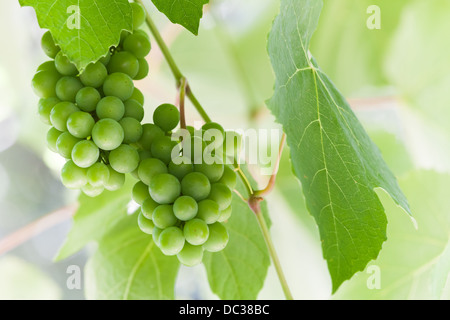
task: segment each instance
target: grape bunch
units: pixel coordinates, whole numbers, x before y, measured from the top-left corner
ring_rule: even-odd
[[[165,255],[176,255],[181,263],[188,266],[193,266],[201,263],[204,251],[216,252],[224,249],[228,242],[228,233],[224,224],[231,216],[232,191],[236,184],[236,174],[230,166],[224,164],[222,155],[216,158],[221,160],[208,165],[203,159],[204,150],[212,143],[216,143],[216,147],[223,145],[223,139],[217,139],[212,142],[204,140],[209,129],[216,129],[223,136],[223,128],[218,123],[207,123],[198,132],[191,127],[186,128],[190,136],[183,135],[183,140],[172,134],[180,119],[180,113],[174,105],[164,104],[156,108],[153,115],[153,123],[144,124],[144,133],[139,143],[141,149],[139,166],[134,173],[139,180],[135,185],[132,192],[133,199],[141,206],[138,221],[139,227],[144,232],[152,235],[154,241]],[[193,152],[196,146],[195,142],[199,142],[200,154]]]
[[[133,80],[143,79],[148,73],[149,67],[145,57],[150,51],[151,47],[148,35],[138,28],[144,23],[145,12],[142,6],[131,2],[133,17],[133,33],[122,32],[119,46],[111,49],[109,53],[98,61],[90,64],[80,74],[75,65],[69,60],[55,43],[49,30],[44,34],[41,41],[42,50],[52,59],[40,65],[32,80],[32,87],[39,97],[38,112],[42,121],[51,126],[47,136],[47,143],[50,150],[58,153],[67,160],[61,171],[61,179],[66,188],[81,189],[86,195],[94,197],[102,193],[104,189],[117,191],[125,182],[125,174],[133,172],[139,165],[139,153],[134,144],[141,139],[143,132],[142,120],[144,116],[144,98],[139,89],[135,88]]]

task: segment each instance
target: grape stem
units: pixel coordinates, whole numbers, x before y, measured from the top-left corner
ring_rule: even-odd
[[[186,85],[186,78],[183,77],[181,80],[179,88],[179,98],[178,105],[179,103],[180,121],[180,128],[185,129],[186,129],[185,110],[185,105]]]
[[[148,11],[146,9],[146,23],[159,47],[169,66],[177,83],[177,86],[180,86],[182,79],[185,79],[186,95],[205,122],[211,122],[211,119],[198,100],[192,91],[188,82],[178,67],[159,31],[152,19]],[[142,0],[136,0],[136,2],[141,4],[145,9],[145,6]]]

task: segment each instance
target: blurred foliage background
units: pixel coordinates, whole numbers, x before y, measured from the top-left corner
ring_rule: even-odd
[[[380,189],[379,194],[385,206],[388,219],[388,238],[378,259],[369,264],[380,269],[380,288],[369,288],[370,268],[357,274],[332,297],[330,281],[315,223],[305,207],[299,184],[290,171],[288,150],[284,153],[275,191],[267,198],[273,224],[271,233],[295,299],[450,299],[450,199],[448,195],[450,184],[450,99],[448,93],[450,74],[448,1],[326,0],[318,29],[313,37],[311,51],[322,68],[344,94],[395,174],[411,204],[415,220],[409,219]],[[266,50],[267,35],[280,4],[274,0],[212,0],[205,12],[198,38],[172,23],[149,5],[160,29],[181,69],[188,78],[192,88],[213,119],[222,123],[226,129],[265,128],[278,128],[263,102],[272,95],[274,78]],[[34,12],[30,7],[20,8],[18,1],[0,1],[0,32],[4,45],[0,51],[0,239],[48,213],[75,202],[77,193],[64,188],[59,181],[59,172],[64,160],[47,150],[45,143],[46,128],[37,117],[37,97],[33,94],[30,83],[36,67],[46,59],[40,48],[40,38],[44,31],[39,29]],[[84,299],[83,289],[71,290],[66,286],[69,265],[84,266],[90,248],[56,264],[52,260],[70,227],[70,220],[57,225],[6,253],[0,251],[0,299]],[[176,90],[172,76],[155,44],[149,58],[150,76],[136,84],[145,93],[147,118],[159,103],[175,101]],[[203,266],[182,268],[176,286],[176,297],[191,299],[215,299],[208,287]],[[260,295],[260,299],[283,299],[283,294],[272,266]],[[367,29],[367,8],[374,3],[381,8],[381,30]],[[201,121],[194,109],[188,106],[187,122]],[[265,184],[267,177],[254,176],[261,184]]]

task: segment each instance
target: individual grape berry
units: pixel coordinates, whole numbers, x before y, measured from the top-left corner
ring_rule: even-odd
[[[157,138],[165,136],[164,132],[159,127],[154,124],[148,123],[147,123],[142,126],[143,128],[143,132],[141,138],[138,142],[139,146],[143,149],[146,150],[150,150],[153,142]]]
[[[198,246],[190,245],[192,244],[186,242],[183,248],[177,255],[178,260],[184,265],[191,267],[195,266],[201,263],[203,258],[203,251],[204,251],[202,246]]]
[[[200,219],[204,221],[208,224],[211,224],[219,220],[220,214],[219,205],[214,201],[210,199],[206,199],[199,202],[198,203],[198,212],[196,218]]]
[[[166,205],[160,205],[155,208],[152,215],[152,219],[154,224],[159,228],[164,229],[173,226],[177,223],[177,219],[174,214],[172,205],[164,204]]]
[[[118,172],[123,173],[130,173],[138,167],[139,163],[139,155],[136,149],[126,144],[121,144],[118,148],[111,151],[109,155],[109,161],[112,168]]]
[[[174,105],[170,104],[162,104],[156,108],[153,114],[153,118],[154,124],[160,127],[163,131],[168,132],[174,129],[178,124],[180,120],[180,114],[178,110]]]
[[[151,49],[151,45],[149,39],[141,33],[134,33],[132,34],[131,34],[124,40],[123,45],[124,50],[128,51],[129,52],[135,56],[136,58],[141,59],[148,55]]]
[[[86,185],[81,188],[81,189],[83,192],[85,194],[90,197],[95,197],[99,195],[104,191],[104,187],[102,186],[93,186],[88,183]]]
[[[163,229],[161,229],[155,226],[154,230],[153,228],[152,237],[154,242],[158,247],[160,244],[159,238],[161,233],[162,233]]]
[[[152,219],[153,213],[158,206],[161,206],[156,202],[149,196],[142,204],[141,207],[141,211],[144,216],[149,219]]]
[[[206,122],[202,127],[202,131],[206,131],[212,129],[218,130],[223,135],[225,134],[225,130],[224,129],[219,123],[213,122]]]
[[[116,53],[112,56],[108,65],[108,72],[111,74],[118,72],[126,74],[130,77],[133,78],[136,76],[139,70],[139,63],[137,57],[131,53],[127,51],[122,51]],[[131,34],[127,39],[132,36]]]
[[[183,232],[184,236],[187,242],[193,245],[200,245],[204,244],[207,240],[209,236],[209,230],[208,226],[206,222],[200,219],[192,219],[188,221],[184,224]]]
[[[74,147],[80,140],[80,139],[75,137],[71,134],[68,132],[63,132],[58,138],[56,142],[56,146],[58,153],[62,156],[67,159],[71,159],[71,154]]]
[[[124,102],[125,111],[124,114],[124,117],[130,117],[135,119],[139,121],[140,122],[143,120],[144,116],[144,110],[142,104],[138,102],[139,101],[132,99],[130,99]]]
[[[48,130],[46,138],[48,148],[52,151],[54,152],[58,152],[56,145],[57,141],[57,140],[62,133],[62,132],[53,127]]]
[[[124,132],[122,126],[116,121],[112,119],[100,119],[94,126],[92,130],[92,139],[98,147],[102,149],[107,151],[116,149],[122,144],[124,137]]]
[[[38,66],[37,70],[36,68],[36,73],[40,71],[48,71],[57,72],[57,69],[56,69],[54,60],[51,60],[47,61]]]
[[[97,89],[96,89],[92,87],[84,87],[77,92],[75,99],[76,103],[80,109],[86,112],[93,112],[96,108],[97,105],[101,99],[101,96]]]
[[[149,158],[141,161],[138,168],[138,175],[140,180],[146,184],[149,185],[152,178],[153,177],[158,174],[167,173],[168,171],[166,166],[163,162],[158,159],[154,158]]]
[[[65,101],[75,102],[75,99],[77,94],[79,90],[83,88],[83,85],[79,79],[75,77],[69,76],[65,76],[58,80],[56,84],[55,92],[56,90],[56,95],[60,100]]]
[[[133,79],[136,80],[141,80],[148,76],[149,70],[149,65],[146,59],[144,58],[140,58],[142,59],[138,59],[139,67],[138,72]]]
[[[167,165],[169,164],[172,158],[172,151],[177,144],[176,142],[172,140],[170,136],[160,136],[162,137],[155,138],[152,144],[151,145],[151,149],[150,149],[153,156],[154,157],[159,159],[165,163]]]
[[[61,76],[57,71],[49,70],[44,70],[37,72],[34,76],[32,80],[32,87],[35,94],[41,98],[45,98],[54,97],[56,94],[56,86],[61,77]]]
[[[55,43],[50,31],[46,31],[43,35],[41,39],[41,46],[45,54],[49,57],[53,59],[54,59],[57,54],[60,50],[60,49]]]
[[[96,187],[103,186],[109,181],[110,175],[110,171],[107,166],[103,163],[99,162],[97,162],[87,169],[87,175],[88,183],[93,186]]]
[[[183,151],[183,155],[190,158],[193,163],[202,163],[203,161],[203,157],[205,150],[207,146],[206,143],[201,137],[197,136],[191,136],[191,138],[186,140],[182,142]]]
[[[95,124],[95,120],[88,112],[78,111],[73,113],[68,117],[67,124],[67,128],[70,133],[75,137],[80,138],[86,138],[91,136],[92,130]]]
[[[222,176],[218,182],[222,183],[226,185],[232,190],[234,189],[237,183],[237,176],[235,171],[229,166],[224,166],[224,171]]]
[[[187,221],[193,219],[197,214],[199,207],[196,201],[192,197],[186,196],[179,196],[175,201],[173,206],[173,210],[175,215],[179,220],[183,221]]]
[[[159,235],[159,246],[161,250],[164,254],[169,256],[173,255],[177,255],[182,249],[185,243],[185,239],[183,233],[180,228],[173,226],[163,230]]]
[[[55,57],[55,66],[59,73],[66,76],[74,76],[78,74],[78,71],[75,65],[69,60],[67,56],[64,55],[62,51],[59,51],[57,55]]]
[[[222,126],[219,124],[215,122],[211,122],[204,124],[202,127],[203,134],[203,138],[206,142],[206,144],[211,146],[211,148],[218,148],[222,146],[225,138],[225,132]]]
[[[118,98],[114,96],[106,96],[99,101],[96,108],[96,112],[97,116],[101,119],[109,118],[118,121],[124,116],[125,110],[124,103]]]
[[[208,164],[203,162],[203,163],[198,164],[194,164],[194,171],[203,173],[206,177],[207,176],[211,183],[213,183],[219,181],[222,176],[224,172],[224,165],[221,163],[216,163]]]
[[[71,189],[79,189],[87,184],[87,176],[86,169],[78,167],[72,160],[68,160],[65,164],[61,170],[61,180],[64,186]]]
[[[124,143],[128,143],[128,144],[137,142],[141,137],[142,135],[143,129],[141,123],[137,120],[133,118],[129,117],[123,117],[119,122],[119,123],[122,127],[124,132]]]
[[[225,209],[220,211],[219,216],[217,220],[219,222],[224,222],[228,220],[231,216],[232,212],[232,205],[231,205]]]
[[[109,51],[107,54],[99,59],[99,63],[100,62],[104,65],[106,66],[109,62],[111,57],[111,53]]]
[[[232,200],[232,194],[230,189],[225,185],[221,183],[215,183],[211,185],[211,191],[209,195],[209,198],[218,203],[220,211],[225,209],[231,204]]]
[[[116,72],[108,75],[104,82],[103,87],[103,91],[106,96],[115,96],[124,101],[130,99],[133,94],[134,89],[134,85],[132,79],[128,75],[124,73]]]
[[[80,75],[80,79],[83,84],[88,87],[98,88],[98,87],[102,86],[108,74],[108,72],[105,66],[102,62],[98,61],[99,62],[89,64],[85,69]]]
[[[125,181],[125,174],[117,172],[109,165],[107,165],[109,172],[109,177],[108,181],[104,184],[105,189],[109,190],[110,191],[114,191],[119,189],[124,185]]]
[[[99,156],[99,150],[97,146],[92,141],[88,140],[82,140],[75,145],[72,151],[72,159],[76,165],[83,168],[87,168],[94,164],[98,160]]]
[[[149,191],[147,185],[140,181],[138,181],[134,186],[132,190],[132,199],[137,203],[140,205],[142,205],[146,199],[150,197]]]
[[[138,225],[141,230],[145,233],[151,235],[153,232],[155,225],[152,220],[147,218],[140,212],[138,216]]]
[[[135,30],[137,29],[144,23],[146,14],[145,11],[145,10],[142,5],[138,3],[132,2],[130,5],[132,9],[133,25],[133,30]]]
[[[229,238],[229,236],[226,228],[220,222],[216,222],[216,223],[209,225],[208,224],[209,232],[209,236],[207,240],[203,245],[204,249],[210,252],[217,252],[223,250],[226,246],[228,242]]]
[[[159,174],[152,177],[151,181],[150,179],[149,190],[150,194],[153,199],[160,204],[168,204],[173,203],[180,194],[180,183],[177,178],[167,173]]]
[[[137,88],[135,87],[133,91],[132,96],[129,98],[135,100],[141,104],[141,106],[144,105],[144,96],[141,91]]]
[[[42,98],[39,100],[38,107],[38,113],[42,122],[48,125],[51,125],[50,116],[51,111],[56,104],[62,101],[55,97],[51,97],[49,98]]]
[[[188,173],[193,172],[194,168],[194,167],[189,158],[182,156],[175,158],[169,163],[168,168],[169,173],[175,176],[181,181]]]
[[[80,111],[76,106],[76,105],[71,102],[63,101],[65,102],[60,102],[55,105],[50,113],[50,119],[51,123],[54,127],[60,131],[66,131],[67,129],[67,121],[70,115],[75,112]]]
[[[184,177],[181,182],[181,191],[183,195],[187,195],[193,197],[196,201],[200,201],[207,198],[209,196],[211,189],[211,185],[208,178],[204,174],[197,172],[191,172]]]

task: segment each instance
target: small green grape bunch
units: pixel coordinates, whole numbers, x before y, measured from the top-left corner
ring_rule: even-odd
[[[191,146],[187,147],[179,137],[190,141],[196,139],[183,135],[173,135],[180,119],[180,113],[174,105],[164,104],[156,108],[153,115],[153,123],[144,125],[144,134],[138,143],[141,147],[141,159],[136,174],[140,181],[135,184],[132,193],[133,198],[140,206],[140,212],[138,218],[138,225],[143,232],[152,235],[153,240],[165,255],[176,255],[181,263],[188,266],[193,266],[202,262],[204,250],[212,252],[222,251],[228,243],[229,236],[225,225],[231,214],[232,191],[236,184],[236,174],[232,168],[221,161],[209,164],[201,161],[194,155],[186,151],[191,151]],[[207,145],[203,140],[201,145],[204,150]],[[213,125],[208,123],[205,128]],[[184,130],[189,132],[193,130]]]
[[[139,164],[139,154],[134,144],[141,139],[143,128],[141,122],[144,116],[144,96],[134,85],[133,80],[140,80],[148,74],[148,64],[145,58],[151,48],[149,39],[146,33],[138,29],[144,23],[145,11],[140,4],[132,3],[134,33],[123,33],[119,45],[99,61],[90,64],[80,73],[77,68],[63,53],[55,43],[49,30],[42,37],[41,44],[44,52],[52,59],[40,65],[32,81],[32,87],[39,97],[38,112],[42,121],[51,126],[46,138],[49,149],[59,154],[67,160],[61,171],[61,180],[66,187],[81,190],[89,196],[97,196],[105,190],[117,190],[124,184],[125,174],[133,172]]]

